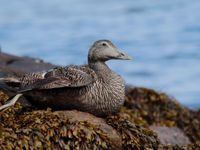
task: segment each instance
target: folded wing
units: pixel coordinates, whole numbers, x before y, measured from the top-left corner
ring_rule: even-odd
[[[21,80],[21,92],[27,91],[35,89],[51,89],[67,87],[71,88],[80,87],[86,86],[96,81],[97,77],[94,71],[89,68],[90,67],[84,66],[69,66],[65,67],[61,67],[55,68],[46,72],[44,72],[38,76],[35,74],[28,74],[24,76]]]

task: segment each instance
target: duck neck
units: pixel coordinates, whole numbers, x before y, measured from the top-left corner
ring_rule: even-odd
[[[89,62],[89,67],[95,71],[98,76],[104,79],[109,78],[109,77],[112,72],[108,66],[107,66],[105,62],[100,61],[96,61],[94,62]]]

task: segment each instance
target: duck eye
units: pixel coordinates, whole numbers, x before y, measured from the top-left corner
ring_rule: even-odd
[[[107,44],[106,43],[102,43],[102,46],[107,46]]]

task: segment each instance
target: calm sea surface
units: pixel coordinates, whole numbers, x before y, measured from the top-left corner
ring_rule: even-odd
[[[122,1],[114,0],[42,0],[28,0],[24,1],[8,0],[0,0],[0,44],[4,52],[10,53],[22,56],[38,57],[50,62],[61,65],[74,64],[81,64],[87,62],[86,56],[89,48],[94,41],[98,39],[109,39],[135,59],[132,61],[112,61],[108,62],[109,66],[124,77],[127,83],[136,86],[144,86],[165,92],[179,100],[183,104],[191,108],[200,108],[200,0],[194,0],[126,0]]]

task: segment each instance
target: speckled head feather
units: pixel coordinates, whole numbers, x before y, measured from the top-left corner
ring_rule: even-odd
[[[99,40],[95,42],[94,43],[91,47],[88,54],[88,62],[102,61],[104,62],[111,59],[122,59],[127,60],[131,59],[128,55],[122,52],[120,52],[120,50],[116,47],[114,45],[111,41],[107,40]]]

